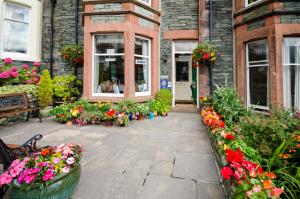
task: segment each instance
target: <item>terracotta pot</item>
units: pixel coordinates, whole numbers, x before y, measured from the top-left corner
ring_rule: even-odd
[[[138,120],[145,120],[145,116],[143,115],[139,115],[138,118]]]

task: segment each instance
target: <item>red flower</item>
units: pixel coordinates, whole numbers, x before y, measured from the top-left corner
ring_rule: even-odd
[[[268,172],[270,173],[267,173],[264,175],[271,179],[275,179],[276,177],[276,175],[272,172]]]
[[[219,124],[219,128],[224,128],[225,126],[224,122],[222,121],[220,121]]]
[[[259,166],[257,170],[258,173],[261,174],[264,172],[261,166]]]
[[[233,174],[233,172],[231,168],[227,166],[221,169],[221,174],[225,180],[229,180]]]
[[[284,192],[283,189],[279,188],[273,188],[271,191],[271,196],[276,197],[274,198],[279,198],[282,193]]]
[[[210,55],[206,53],[206,54],[203,55],[203,59],[207,59],[211,56]]]
[[[243,154],[241,150],[239,149],[236,150],[236,151],[229,149],[227,149],[226,152],[226,158],[227,162],[242,162],[243,158]]]
[[[44,149],[41,151],[41,155],[44,156],[48,155],[49,154],[49,150],[48,149]]]
[[[230,134],[226,134],[228,135],[225,135],[225,139],[231,140],[234,141],[235,139],[234,135]]]

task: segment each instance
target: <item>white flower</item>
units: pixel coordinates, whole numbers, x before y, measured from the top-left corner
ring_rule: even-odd
[[[70,170],[71,169],[67,166],[63,168],[62,171],[64,173],[68,173]]]
[[[70,165],[72,165],[75,161],[74,157],[71,157],[67,159],[66,162]]]

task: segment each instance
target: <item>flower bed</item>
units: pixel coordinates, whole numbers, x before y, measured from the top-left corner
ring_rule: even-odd
[[[290,118],[282,112],[281,117],[286,118],[283,120],[278,116],[270,116],[270,118],[263,116],[253,116],[253,113],[245,110],[237,98],[235,91],[228,89],[222,89],[215,92],[210,100],[212,106],[204,106],[201,111],[202,120],[208,133],[216,155],[225,186],[231,198],[295,198],[299,192],[299,178],[297,168],[299,168],[299,132],[297,132],[297,126],[300,121],[294,118]],[[265,121],[268,125],[264,126],[260,125],[266,131],[270,131],[268,140],[273,139],[270,143],[265,143],[262,147],[264,150],[260,150],[259,145],[259,141],[256,141],[255,134],[260,129],[255,128],[255,123],[247,126],[244,120],[250,117],[256,117],[262,120],[261,117],[265,117]],[[251,137],[248,133],[249,128],[254,141],[250,141]],[[275,128],[277,123],[280,123],[281,129]],[[264,143],[262,135],[258,138]],[[267,153],[264,149],[268,149],[272,152]],[[270,137],[272,131],[274,127],[273,137]],[[280,121],[287,123],[284,126]]]
[[[29,156],[14,160],[10,166],[0,177],[0,186],[8,185],[12,185],[12,190],[14,190],[18,193],[12,193],[12,195],[16,195],[35,192],[36,194],[40,190],[45,190],[40,192],[42,194],[46,193],[45,189],[59,180],[61,180],[66,177],[69,173],[77,173],[75,177],[78,178],[79,173],[80,161],[82,152],[82,148],[80,146],[72,144],[64,144],[50,147],[44,149],[39,152],[34,153]],[[72,179],[73,184],[72,186],[73,188],[75,182],[73,178]],[[40,198],[41,197],[36,196],[36,198]],[[25,196],[21,198],[26,198]],[[17,196],[14,198],[18,198]]]

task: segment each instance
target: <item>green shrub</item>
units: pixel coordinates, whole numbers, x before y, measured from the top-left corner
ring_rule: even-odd
[[[163,104],[170,106],[172,105],[173,95],[171,91],[167,89],[163,89],[159,91],[156,96],[156,100]]]
[[[240,117],[248,114],[247,110],[245,108],[238,98],[236,90],[235,90],[231,88],[218,88],[213,92],[212,99],[212,105],[217,112],[222,116],[227,126],[231,126],[236,123],[239,122]]]
[[[41,78],[40,82],[37,89],[38,98],[38,102],[39,106],[44,107],[46,107],[52,104],[53,90],[52,81],[48,70],[44,70],[42,75]]]
[[[135,113],[139,113],[140,115],[144,115],[145,116],[149,114],[149,108],[147,104],[137,104],[135,107]]]
[[[81,81],[75,78],[77,77],[73,75],[64,75],[62,76],[55,76],[53,79],[53,87],[54,97],[59,101],[64,101],[64,102],[75,96],[80,94],[78,87],[81,83]]]
[[[135,110],[136,103],[132,100],[130,99],[126,99],[116,105],[116,110],[118,110],[118,112],[133,113]]]

